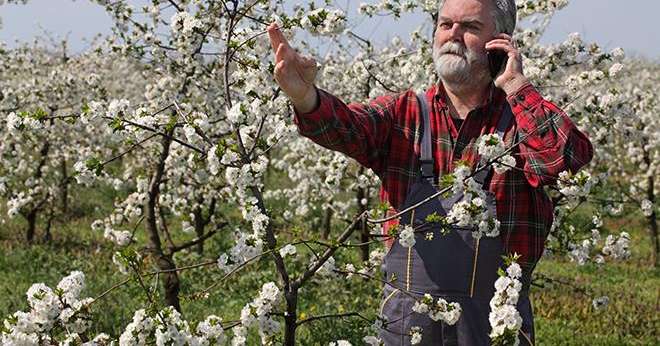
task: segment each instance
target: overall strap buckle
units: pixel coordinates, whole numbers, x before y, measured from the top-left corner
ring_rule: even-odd
[[[434,177],[434,171],[433,173],[434,168],[433,165],[434,161],[432,160],[420,160],[420,169],[421,177],[425,179],[433,179]]]
[[[424,92],[419,92],[416,96],[419,105],[422,118],[422,130],[421,148],[420,169],[419,173],[421,178],[428,180],[432,185],[435,177],[434,172],[434,162],[432,154],[432,150],[429,108],[426,96]]]

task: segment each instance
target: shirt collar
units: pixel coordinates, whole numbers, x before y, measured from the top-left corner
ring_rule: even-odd
[[[497,88],[491,83],[489,95],[486,101],[480,106],[475,109],[482,110],[491,104],[494,106],[502,105],[502,101],[506,98],[504,93],[501,89]],[[438,81],[437,83],[432,86],[434,94],[433,100],[437,105],[439,109],[447,109],[448,107],[447,97],[446,90],[442,82]]]

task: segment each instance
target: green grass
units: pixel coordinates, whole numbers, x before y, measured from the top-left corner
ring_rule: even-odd
[[[660,320],[657,315],[660,310],[660,270],[651,268],[649,239],[641,224],[632,219],[617,222],[606,223],[606,227],[615,232],[624,231],[631,233],[632,257],[624,262],[609,262],[602,266],[591,263],[582,266],[560,259],[542,259],[535,272],[569,283],[577,287],[588,288],[590,297],[574,289],[567,285],[557,284],[542,288],[533,289],[531,294],[535,312],[538,345],[660,345]],[[608,307],[602,311],[597,311],[593,308],[591,298],[607,295],[610,299]]]
[[[587,287],[593,296],[609,295],[610,303],[606,310],[598,312],[591,306],[591,298],[564,285],[555,284],[532,289],[538,345],[652,345],[660,343],[658,335],[659,325],[660,277],[657,270],[650,269],[648,239],[640,224],[624,220],[626,229],[632,235],[633,257],[625,262],[610,263],[601,267],[591,264],[579,267],[562,259],[543,258],[535,272],[582,287]],[[104,214],[87,202],[75,206],[78,217],[59,221],[53,228],[54,239],[49,243],[24,244],[21,221],[9,221],[0,228],[0,293],[0,317],[27,308],[25,293],[34,282],[43,282],[52,287],[72,270],[82,270],[87,278],[86,296],[95,297],[125,278],[112,263],[111,259],[114,248],[88,227],[94,219]],[[190,320],[199,320],[210,314],[221,316],[226,320],[237,320],[241,308],[254,298],[264,281],[277,281],[277,276],[271,263],[266,259],[250,265],[243,271],[224,282],[218,283],[223,274],[214,266],[181,272],[181,293],[184,316]],[[379,284],[358,278],[349,280],[313,281],[303,289],[300,295],[299,318],[322,314],[356,311],[374,318],[380,302]],[[98,321],[93,326],[94,332],[106,332],[117,337],[131,318],[133,311],[146,306],[145,295],[134,282],[113,291],[92,307]],[[352,317],[343,319],[326,319],[307,324],[299,328],[298,337],[301,344],[326,344],[332,340],[347,339],[359,345],[368,323]],[[227,234],[221,234],[207,242],[205,254],[181,253],[175,257],[178,267],[214,259],[230,242]],[[77,200],[88,201],[103,198],[109,201],[111,194],[106,192],[86,192]],[[214,284],[218,284],[206,299],[190,299],[194,294]],[[357,252],[344,251],[336,256],[339,264],[356,258]],[[617,230],[623,223],[609,222],[606,226]],[[297,264],[297,273],[303,270],[302,265]],[[257,343],[258,336],[252,335],[252,342]],[[153,279],[146,279],[149,285],[155,284]]]

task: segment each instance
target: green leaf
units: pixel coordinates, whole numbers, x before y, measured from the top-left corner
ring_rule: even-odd
[[[425,221],[429,223],[445,223],[445,217],[440,215],[436,212],[433,212],[433,213],[426,216]]]
[[[397,236],[399,232],[400,224],[397,224],[390,227],[387,232],[387,235],[391,237],[397,237]]]
[[[109,125],[113,131],[113,133],[115,132],[124,130],[125,128],[123,121],[119,118],[114,118],[109,124]]]
[[[499,267],[497,272],[500,277],[502,277],[506,276],[506,275],[505,271],[501,268],[500,269]]]
[[[85,165],[90,171],[94,172],[97,176],[101,175],[101,174],[103,170],[103,164],[98,158],[94,157],[93,157],[91,158],[90,158],[85,161]]]
[[[440,186],[442,189],[453,186],[453,185],[456,180],[455,176],[452,174],[446,174],[440,178]]]
[[[172,132],[174,129],[177,123],[177,118],[173,116],[170,116],[168,122],[165,127],[165,132]]]
[[[48,117],[48,113],[44,110],[40,108],[39,108],[32,114],[32,118],[33,118],[36,120],[42,121]]]

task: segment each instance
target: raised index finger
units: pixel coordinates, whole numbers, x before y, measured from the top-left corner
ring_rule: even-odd
[[[284,44],[288,45],[288,43],[286,39],[280,30],[276,23],[272,23],[268,26],[267,30],[273,51],[276,52],[280,44],[284,43]]]

